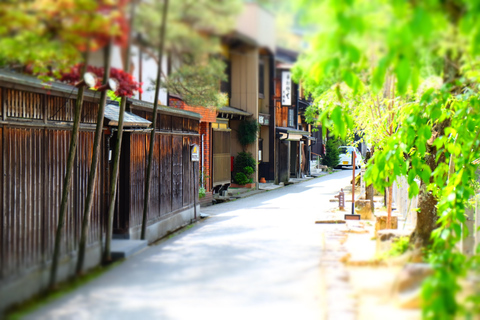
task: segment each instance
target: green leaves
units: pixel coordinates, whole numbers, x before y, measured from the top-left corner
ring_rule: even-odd
[[[397,79],[397,83],[398,91],[400,95],[404,95],[406,93],[408,86],[410,78],[411,72],[411,65],[410,61],[406,58],[405,57],[401,57],[395,67],[395,72]]]
[[[363,85],[361,81],[357,75],[351,71],[348,70],[343,73],[342,78],[345,82],[354,92],[354,94],[359,93],[363,87]]]

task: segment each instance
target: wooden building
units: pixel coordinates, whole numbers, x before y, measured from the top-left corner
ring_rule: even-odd
[[[52,256],[73,120],[77,89],[61,83],[44,83],[34,77],[1,71],[0,76],[0,220],[0,312],[10,304],[21,301],[46,288]],[[190,162],[190,145],[198,142],[199,114],[160,106],[156,128],[156,140],[147,235],[149,243],[194,220],[194,204],[198,195],[198,164]],[[146,159],[152,115],[152,104],[134,100],[129,100],[122,150],[114,230],[117,237],[138,239],[143,209]],[[87,90],[85,94],[72,185],[69,196],[62,240],[58,280],[63,281],[74,273],[90,165],[100,93]],[[101,262],[105,234],[112,152],[115,141],[119,107],[111,103],[106,109],[98,172],[92,210],[85,263],[86,269],[96,266]]]
[[[304,95],[299,84],[295,83],[291,77],[291,68],[295,62],[298,56],[297,52],[283,48],[277,47],[276,51],[275,90],[275,125],[276,139],[275,148],[276,166],[275,183],[286,182],[291,178],[300,178],[310,174],[311,145],[315,144],[316,139],[311,136],[311,125],[306,123],[304,113],[310,102]]]

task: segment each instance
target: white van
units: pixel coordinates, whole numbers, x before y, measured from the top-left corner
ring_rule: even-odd
[[[339,159],[340,159],[338,167],[348,166],[352,166],[352,151],[355,151],[356,155],[355,166],[355,168],[360,168],[361,165],[363,161],[362,156],[360,152],[356,147],[350,146],[341,146],[337,149],[339,150]]]

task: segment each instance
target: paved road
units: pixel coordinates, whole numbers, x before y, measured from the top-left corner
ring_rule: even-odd
[[[32,313],[27,319],[206,319],[211,320],[222,319],[325,319],[325,283],[320,270],[323,241],[321,226],[314,223],[334,204],[327,201],[351,180],[351,170],[345,170],[327,176],[231,202],[201,209],[212,216],[187,231],[160,244],[152,246],[79,289]]]

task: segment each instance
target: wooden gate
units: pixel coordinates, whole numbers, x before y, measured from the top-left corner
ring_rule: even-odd
[[[230,140],[230,131],[224,130],[215,130],[214,128],[212,138],[213,160],[213,186],[223,185],[231,182],[231,163]]]

